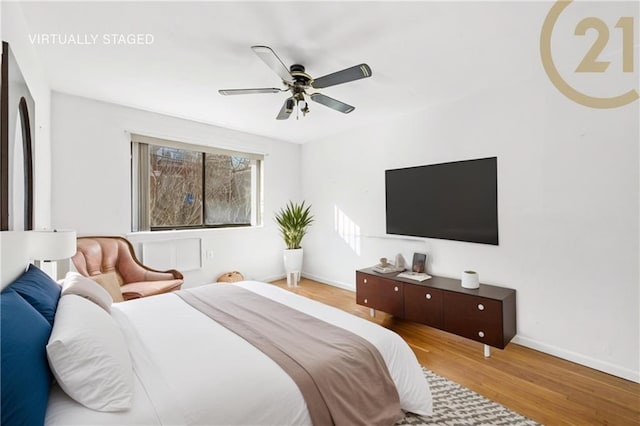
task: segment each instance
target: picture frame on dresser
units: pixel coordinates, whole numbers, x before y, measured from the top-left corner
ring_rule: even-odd
[[[412,265],[412,272],[419,273],[426,273],[427,254],[423,253],[415,253],[413,254]]]

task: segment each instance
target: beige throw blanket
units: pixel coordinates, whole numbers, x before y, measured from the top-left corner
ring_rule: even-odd
[[[376,348],[366,340],[350,332],[242,288],[231,285],[217,284],[213,297],[205,299],[187,289],[175,293],[187,303],[246,340],[271,358],[290,375],[299,388],[305,400],[314,425],[392,425],[403,416],[400,406],[398,393],[384,361]]]

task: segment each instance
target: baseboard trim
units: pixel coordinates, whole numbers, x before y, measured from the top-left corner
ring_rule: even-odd
[[[264,277],[259,279],[255,279],[258,281],[270,283],[270,282],[286,279],[286,274],[280,274],[278,275],[271,276],[269,277]],[[249,278],[252,279],[254,278]]]
[[[596,359],[533,339],[519,336],[515,336],[512,342],[520,345],[582,365],[628,380],[638,383],[640,383],[640,371],[635,371]]]
[[[345,283],[329,279],[329,278],[303,272],[302,277],[310,279],[318,282],[354,292],[355,292],[355,288],[352,285]]]

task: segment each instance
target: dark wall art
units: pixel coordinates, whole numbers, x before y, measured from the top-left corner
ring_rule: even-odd
[[[33,230],[33,153],[35,129],[35,103],[20,69],[8,43],[2,42],[2,53],[0,98],[0,230]]]

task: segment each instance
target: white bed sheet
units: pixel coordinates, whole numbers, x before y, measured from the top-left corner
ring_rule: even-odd
[[[103,413],[90,410],[70,399],[57,385],[52,389],[46,420],[47,425],[199,424],[214,425],[307,425],[311,422],[304,400],[293,380],[272,360],[243,339],[191,307],[174,294],[165,294],[112,305],[112,314],[123,330],[130,348],[135,374],[135,391],[132,410],[120,413]],[[246,281],[234,284],[294,308],[359,335],[369,341],[379,350],[387,365],[400,395],[401,407],[406,411],[427,415],[432,414],[432,401],[428,384],[412,351],[398,335],[380,326],[337,309],[297,295],[269,284]],[[206,296],[210,284],[192,290]]]

